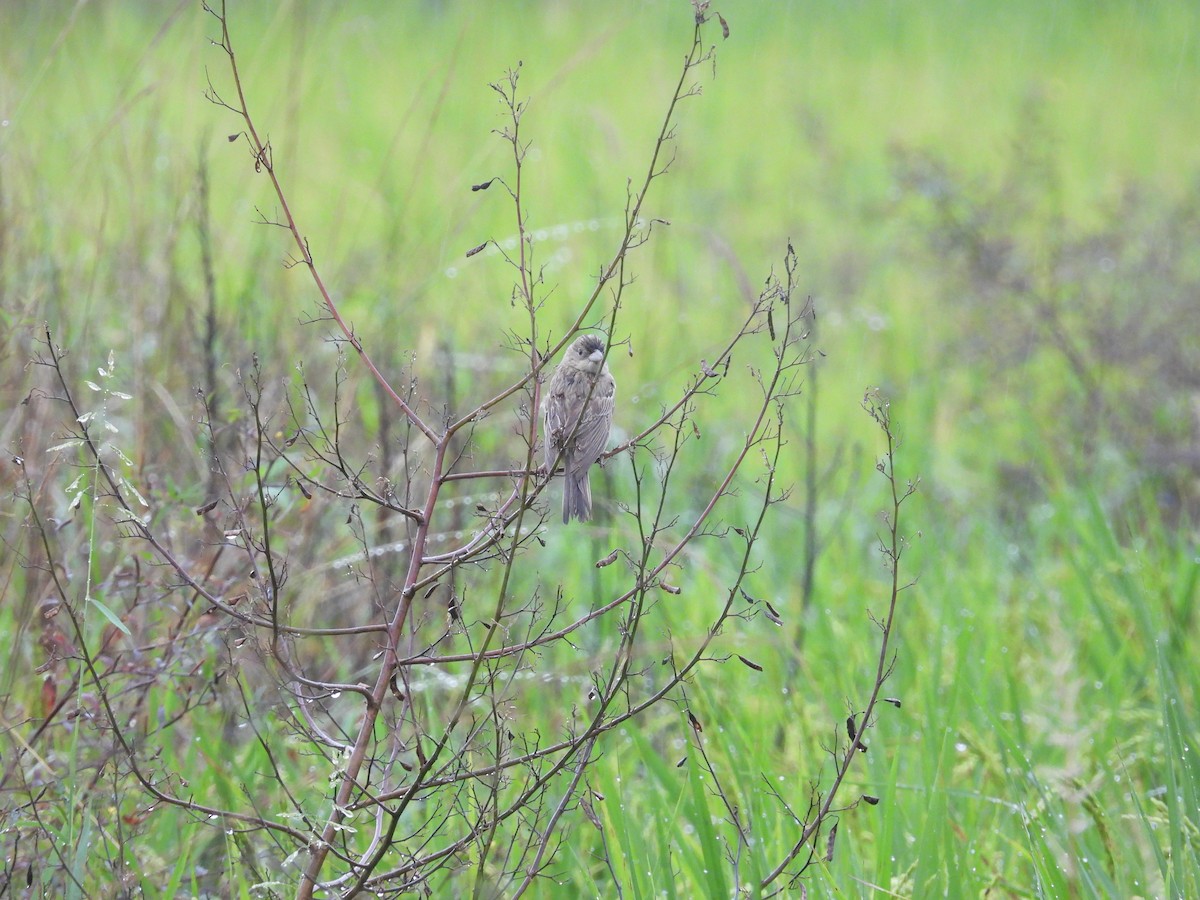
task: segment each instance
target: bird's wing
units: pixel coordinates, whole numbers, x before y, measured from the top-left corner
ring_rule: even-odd
[[[572,462],[575,468],[587,469],[599,458],[607,442],[611,427],[615,396],[615,382],[610,375],[605,374],[598,379],[590,401],[579,425],[573,444]],[[573,422],[567,425],[568,429],[574,426]]]
[[[569,394],[567,380],[562,373],[556,373],[549,386],[548,394],[544,405],[544,416],[545,454],[547,467],[554,465],[556,460],[563,462],[558,458],[563,448],[563,443],[574,423],[566,421],[570,405],[568,398]]]

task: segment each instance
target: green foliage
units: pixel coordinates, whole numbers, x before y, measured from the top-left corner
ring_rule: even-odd
[[[870,475],[880,442],[857,406],[867,384],[883,384],[901,434],[900,468],[924,484],[900,529],[911,538],[890,696],[846,790],[881,798],[842,812],[834,857],[805,876],[811,896],[852,896],[873,884],[902,896],[1200,896],[1200,771],[1197,767],[1196,357],[1197,195],[1198,11],[1187,4],[1079,3],[728,4],[717,75],[680,124],[677,158],[647,214],[671,220],[634,259],[640,335],[618,371],[624,430],[658,411],[744,308],[789,235],[816,300],[821,366],[816,412],[819,559],[811,605],[802,603],[805,447],[791,445],[780,477],[797,486],[746,589],[776,606],[784,624],[736,620],[688,690],[702,733],[678,709],[661,711],[605,748],[587,791],[599,828],[578,814],[538,895],[729,896],[764,876],[760,864],[790,849],[806,811],[809,783],[824,780],[847,707],[868,693],[888,583],[876,549],[883,485]],[[144,4],[7,4],[0,11],[0,298],[4,453],[28,458],[37,494],[58,512],[46,529],[64,581],[90,605],[88,647],[157,641],[195,595],[180,585],[151,598],[138,590],[148,558],[116,528],[96,538],[88,467],[71,456],[54,387],[25,364],[46,322],[82,381],[104,373],[89,414],[109,416],[123,486],[140,491],[150,517],[210,498],[198,384],[237,422],[249,414],[238,384],[261,359],[271,422],[285,427],[284,393],[307,380],[326,392],[340,363],[313,314],[312,285],[284,262],[282,233],[252,220],[277,214],[224,113],[202,100],[206,68],[217,77],[210,22],[196,9]],[[686,3],[632,8],[526,3],[483,14],[475,4],[233,5],[248,77],[314,252],[381,366],[413,374],[425,404],[487,396],[520,365],[502,337],[516,323],[509,270],[489,251],[466,260],[470,246],[513,236],[510,210],[469,186],[505,171],[488,83],[521,58],[531,85],[531,209],[550,294],[546,321],[559,332],[617,228],[627,180],[644,162],[690,26]],[[261,896],[280,874],[220,822],[152,802],[121,761],[81,671],[24,510],[0,517],[0,699],[4,867],[0,885],[44,895]],[[329,762],[301,745],[269,757],[254,730],[280,737],[281,719],[255,718],[217,686],[238,656],[237,634],[191,633],[131,727],[142,755],[183,776],[195,802],[286,811],[272,767],[311,789],[300,805],[320,816]],[[305,590],[303,575],[332,565],[312,547],[353,555],[360,535],[402,537],[347,506],[321,522],[279,469],[265,472],[280,494],[272,526],[289,540],[295,615],[356,620],[375,601]],[[730,542],[713,538],[687,563],[684,593],[663,598],[671,628],[643,636],[666,657],[675,639],[702,636],[730,568]],[[555,735],[615,640],[541,658],[554,680],[521,697],[520,725]],[[628,528],[613,504],[592,531],[548,533],[538,567],[571,575],[581,609],[615,577],[593,566]],[[345,360],[346,429],[366,457],[397,437],[396,417],[352,359]],[[203,219],[212,241],[217,373],[206,373]],[[365,639],[353,654],[314,644],[332,679],[358,680],[376,648]],[[700,740],[754,842],[733,874],[739,839],[694,746]],[[447,876],[446,895],[489,886],[489,860],[475,856]],[[621,459],[595,481],[606,497],[629,498],[633,477]],[[200,554],[215,540],[200,520],[172,535],[176,551]],[[698,437],[710,457],[742,439],[714,425]],[[454,685],[430,680],[420,701],[441,710]],[[712,477],[702,460],[678,475],[699,491]],[[492,437],[476,449],[503,463],[510,449]],[[7,464],[0,485],[14,497],[25,489]],[[533,591],[539,573],[517,570],[515,590]],[[479,497],[460,497],[464,529]]]

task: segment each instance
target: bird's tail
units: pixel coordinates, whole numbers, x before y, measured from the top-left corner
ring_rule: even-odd
[[[592,505],[591,501],[590,480],[588,470],[578,473],[568,471],[564,479],[563,512],[563,523],[567,523],[573,518],[583,521],[590,521]]]

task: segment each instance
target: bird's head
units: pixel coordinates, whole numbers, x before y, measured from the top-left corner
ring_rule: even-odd
[[[570,364],[578,368],[592,373],[599,372],[604,362],[605,348],[605,343],[602,337],[592,334],[580,336],[573,344],[568,351],[566,361]]]

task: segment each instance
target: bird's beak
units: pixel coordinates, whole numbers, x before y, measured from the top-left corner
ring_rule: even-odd
[[[598,363],[602,361],[604,357],[604,354],[602,350],[595,350],[589,355],[589,360],[595,363]]]

